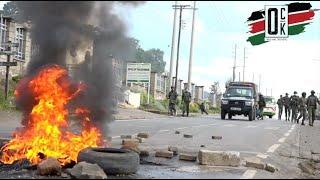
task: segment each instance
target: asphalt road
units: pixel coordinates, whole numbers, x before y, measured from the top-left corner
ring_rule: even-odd
[[[290,160],[280,158],[278,152],[281,146],[289,140],[291,144],[296,142],[296,136],[295,131],[297,126],[287,122],[271,119],[248,121],[245,117],[237,116],[230,120],[222,120],[217,116],[203,116],[201,117],[172,117],[156,119],[126,120],[122,120],[116,121],[110,124],[110,130],[109,134],[113,137],[112,146],[117,147],[121,147],[120,135],[134,135],[140,132],[147,132],[150,136],[145,143],[140,144],[141,148],[150,150],[151,154],[149,161],[163,164],[163,166],[142,165],[139,172],[132,178],[231,178],[295,178],[300,170],[295,168],[297,162],[290,162]],[[168,146],[174,146],[178,147],[180,151],[195,154],[199,151],[201,145],[205,145],[204,149],[228,151],[239,151],[243,163],[246,158],[255,156],[263,160],[263,162],[277,164],[277,168],[284,170],[273,174],[272,173],[262,170],[248,168],[243,165],[235,168],[227,167],[210,167],[200,166],[195,162],[185,162],[179,161],[177,157],[169,160],[164,158],[154,158],[154,151],[161,149],[167,149]],[[222,140],[213,140],[211,136],[222,136]],[[184,138],[182,134],[191,134],[194,138]],[[290,147],[283,146],[283,151],[290,152]],[[287,163],[291,163],[292,170],[286,170]],[[175,134],[175,131],[180,131],[180,134]],[[291,175],[284,172],[291,171]]]
[[[150,155],[146,160],[152,163],[140,165],[139,171],[134,175],[122,177],[109,177],[118,179],[127,178],[204,178],[208,179],[213,178],[279,178],[300,178],[300,171],[297,167],[297,161],[280,155],[285,154],[289,156],[298,152],[293,152],[296,146],[299,146],[298,141],[298,126],[288,122],[265,118],[265,120],[248,121],[246,117],[237,116],[230,120],[222,120],[217,116],[202,116],[200,117],[170,117],[147,119],[118,120],[109,124],[109,136],[112,136],[112,147],[121,147],[120,135],[134,135],[140,132],[147,132],[151,136],[144,142],[139,145],[140,148],[149,150]],[[212,150],[235,151],[240,152],[240,156],[242,161],[242,165],[238,167],[219,167],[201,166],[196,162],[186,162],[178,160],[177,156],[171,159],[161,158],[155,158],[154,154],[156,150],[167,149],[169,145],[179,147],[179,152],[188,152],[196,155],[200,148]],[[1,115],[0,119],[1,123],[0,130],[1,137],[10,137],[11,133],[19,124],[20,116],[13,115],[6,113],[6,117]],[[261,169],[248,168],[244,166],[245,159],[254,156],[260,158],[263,162],[273,164],[280,170],[275,173],[271,173]],[[222,136],[222,140],[215,140],[211,138],[213,136]],[[183,134],[189,134],[194,136],[191,138],[184,138]],[[180,134],[175,134],[175,131],[180,131]],[[202,145],[206,147],[199,147]]]

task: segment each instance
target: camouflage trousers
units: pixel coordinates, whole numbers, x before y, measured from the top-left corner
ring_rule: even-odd
[[[312,126],[313,126],[313,125],[315,118],[316,107],[312,106],[311,105],[308,109],[309,117],[309,125]]]
[[[285,113],[286,121],[289,120],[290,116],[290,107],[288,106],[284,106],[285,110]]]
[[[300,113],[298,119],[297,117],[298,124],[299,122],[299,121],[302,117],[302,124],[304,124],[304,122],[307,116],[307,109],[305,108],[300,108],[299,111]]]
[[[292,117],[291,118],[291,122],[297,122],[297,118],[298,108],[299,107],[293,106],[291,108],[292,114],[291,112]]]

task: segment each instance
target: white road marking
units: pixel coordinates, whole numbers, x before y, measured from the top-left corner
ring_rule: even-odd
[[[269,156],[268,155],[260,153],[256,155],[256,156],[260,158],[265,159]]]
[[[258,126],[248,125],[250,126],[246,126],[245,128],[254,128]]]
[[[275,144],[273,145],[269,148],[267,152],[272,153],[281,145],[279,144]]]
[[[212,126],[217,125],[218,124],[214,123],[212,124],[208,124]]]
[[[120,138],[120,136],[113,136],[112,139]]]
[[[224,127],[234,127],[236,125],[232,124],[228,124],[224,125]]]
[[[192,126],[192,128],[202,127],[206,126],[210,126],[206,124],[204,125]]]
[[[278,141],[278,142],[283,143],[286,139],[286,137],[282,137],[284,138],[280,138]]]
[[[270,130],[277,130],[281,127],[267,127],[263,129]]]
[[[291,129],[287,132],[290,133],[292,132],[292,129]]]
[[[159,132],[168,132],[170,130],[159,130]]]
[[[180,128],[176,128],[177,130],[181,129],[185,129],[189,127],[182,127]]]
[[[284,136],[288,137],[290,134],[291,133],[288,133],[284,134]]]
[[[250,169],[246,171],[245,172],[242,176],[241,179],[252,179],[255,175],[257,171],[255,170],[250,170]]]

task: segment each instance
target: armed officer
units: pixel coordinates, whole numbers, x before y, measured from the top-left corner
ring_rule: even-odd
[[[176,107],[177,99],[178,95],[174,87],[172,85],[171,90],[168,95],[167,97],[169,100],[169,111],[171,116],[176,115],[176,110],[175,105]]]
[[[277,101],[278,108],[279,110],[278,115],[278,119],[281,120],[283,109],[284,104],[282,95],[280,95],[280,97]]]
[[[298,124],[299,122],[299,121],[301,118],[302,116],[302,121],[301,125],[304,125],[304,122],[306,118],[307,112],[307,102],[306,93],[304,92],[303,91],[302,96],[303,97],[299,98],[299,108],[300,114],[298,118],[297,117]]]
[[[313,125],[315,118],[315,114],[317,107],[317,103],[320,104],[319,100],[315,95],[314,96],[315,92],[313,89],[310,96],[308,96],[307,101],[307,105],[309,116],[309,125],[312,126],[313,126]]]
[[[290,101],[291,113],[292,116],[291,121],[293,123],[297,123],[298,104],[299,100],[299,96],[297,96],[297,92],[295,91],[294,90],[294,95],[290,97]]]

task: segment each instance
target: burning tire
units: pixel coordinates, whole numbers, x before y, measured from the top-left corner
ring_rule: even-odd
[[[136,173],[138,169],[140,163],[140,159],[138,154],[132,151],[123,149],[107,148],[86,148],[79,152],[78,159],[77,157],[78,162],[85,161],[89,163],[95,163],[99,165],[105,172],[107,174],[113,175],[116,174],[129,174]]]

